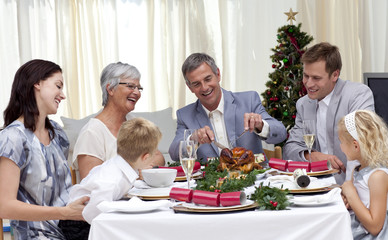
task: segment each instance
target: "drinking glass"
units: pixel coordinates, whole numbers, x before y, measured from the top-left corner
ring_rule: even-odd
[[[179,155],[182,168],[184,170],[186,177],[188,185],[188,189],[190,189],[190,182],[191,176],[195,162],[196,158],[196,153],[194,141],[190,141],[185,140],[187,141],[180,141],[179,150]]]
[[[308,149],[309,155],[309,161],[311,164],[311,152],[313,144],[315,140],[316,134],[316,124],[315,120],[307,120],[303,121],[303,137],[305,142]]]
[[[184,132],[184,136],[183,140],[186,141],[190,140],[194,142],[195,151],[197,151],[197,150],[199,146],[198,138],[197,129],[185,129]]]

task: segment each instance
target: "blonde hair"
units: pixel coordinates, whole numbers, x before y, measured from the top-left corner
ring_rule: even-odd
[[[388,167],[388,131],[387,126],[383,119],[373,112],[368,110],[357,110],[355,113],[355,125],[358,137],[358,142],[360,146],[361,156],[362,159],[367,162],[369,166],[373,168],[378,167]],[[351,136],[347,129],[345,125],[345,116],[338,123],[338,133],[339,137],[349,143],[355,139]]]
[[[135,162],[141,155],[149,153],[149,154],[153,154],[157,147],[162,135],[158,127],[153,123],[143,118],[135,118],[124,122],[120,128],[117,139],[117,153],[127,161],[131,162]]]

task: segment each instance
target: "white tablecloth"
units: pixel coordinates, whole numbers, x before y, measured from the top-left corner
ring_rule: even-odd
[[[197,240],[208,239],[308,239],[320,240],[335,239],[352,239],[349,214],[343,203],[339,194],[336,196],[337,202],[328,205],[317,207],[290,207],[290,210],[276,211],[248,211],[212,214],[194,213],[176,213],[172,210],[168,210],[143,213],[104,213],[95,218],[92,223],[89,238],[93,240],[120,239],[163,239],[174,240],[193,239]]]

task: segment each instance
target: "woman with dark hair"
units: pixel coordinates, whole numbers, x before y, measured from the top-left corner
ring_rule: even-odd
[[[66,219],[73,220],[83,220],[82,213],[87,197],[81,199],[67,206],[71,184],[71,176],[67,161],[69,142],[64,132],[56,122],[49,120],[48,115],[56,113],[60,102],[65,98],[63,91],[63,78],[61,68],[55,63],[43,60],[31,60],[20,67],[16,73],[12,87],[10,101],[4,113],[4,128],[0,133],[0,217],[10,219],[14,233],[15,239],[66,239],[58,226],[58,220]]]

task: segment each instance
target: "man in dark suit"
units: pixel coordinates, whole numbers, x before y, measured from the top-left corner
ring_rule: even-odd
[[[169,154],[173,160],[179,161],[179,142],[184,139],[184,129],[196,129],[196,139],[200,145],[197,151],[197,158],[202,161],[206,162],[208,157],[215,157],[219,156],[220,150],[213,142],[216,141],[229,148],[238,146],[243,147],[256,153],[263,153],[261,140],[265,140],[267,143],[274,144],[281,142],[286,138],[286,130],[283,124],[270,116],[262,105],[259,95],[253,91],[234,93],[221,88],[220,83],[221,78],[219,69],[215,63],[214,59],[206,54],[200,53],[194,53],[187,58],[182,67],[182,72],[188,87],[198,98],[196,102],[182,108],[177,111],[177,128],[176,135],[169,149]],[[243,131],[248,132],[236,141],[236,139]]]

